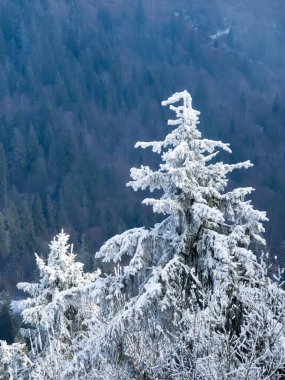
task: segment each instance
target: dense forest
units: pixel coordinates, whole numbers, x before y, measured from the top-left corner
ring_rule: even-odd
[[[285,56],[285,26],[281,11],[285,6],[282,1],[274,0],[269,5],[265,0],[256,2],[215,0],[209,5],[208,1],[123,0],[109,1],[67,0],[59,2],[54,0],[20,0],[13,2],[6,0],[0,4],[0,266],[0,288],[15,292],[15,284],[20,281],[33,279],[35,274],[34,251],[46,256],[48,241],[63,228],[71,234],[80,258],[89,270],[94,268],[94,253],[106,239],[130,227],[153,225],[157,219],[146,210],[139,207],[142,197],[140,193],[133,194],[125,185],[132,165],[140,165],[148,153],[135,152],[133,148],[135,141],[157,139],[161,137],[166,116],[159,102],[171,93],[187,87],[193,95],[195,107],[202,111],[202,131],[208,138],[218,138],[230,143],[234,153],[230,159],[235,162],[249,157],[255,166],[245,178],[243,172],[232,175],[229,187],[233,187],[237,184],[252,185],[257,189],[253,199],[256,206],[267,211],[270,219],[266,237],[271,253],[282,255],[282,243],[285,238],[284,120],[285,120],[284,89],[280,80],[284,72]],[[158,163],[151,157],[153,165]]]

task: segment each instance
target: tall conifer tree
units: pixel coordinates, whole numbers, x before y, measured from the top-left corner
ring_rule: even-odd
[[[152,205],[154,211],[167,216],[151,230],[140,228],[129,230],[108,240],[95,256],[109,263],[112,270],[109,275],[98,277],[98,273],[83,275],[82,264],[74,262],[75,257],[67,243],[68,237],[62,233],[50,245],[51,251],[46,265],[38,256],[37,263],[41,276],[38,284],[21,284],[20,288],[32,295],[24,304],[23,318],[33,327],[31,337],[32,349],[26,357],[20,346],[0,344],[0,367],[4,373],[13,373],[17,379],[75,379],[134,380],[195,379],[199,380],[222,379],[234,380],[279,379],[285,376],[285,294],[280,285],[282,271],[276,275],[276,281],[270,280],[263,257],[259,261],[251,249],[257,244],[264,245],[262,222],[267,220],[265,213],[255,210],[246,198],[253,188],[239,188],[227,191],[228,176],[234,169],[250,168],[250,162],[229,165],[218,161],[218,149],[230,152],[229,146],[219,141],[203,139],[197,127],[199,113],[192,108],[192,99],[187,91],[175,94],[163,103],[176,113],[176,118],[167,123],[175,128],[161,142],[137,143],[136,147],[149,148],[161,155],[162,162],[156,171],[145,165],[131,170],[132,181],[128,185],[136,190],[148,188],[161,196],[145,199],[143,203]]]

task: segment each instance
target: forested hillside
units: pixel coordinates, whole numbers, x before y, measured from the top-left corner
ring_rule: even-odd
[[[284,2],[278,0],[268,1],[213,1],[179,0],[174,2],[169,0],[118,0],[114,1],[84,0],[20,0],[13,2],[7,0],[0,3],[0,252],[1,277],[0,287],[14,291],[14,284],[34,277],[34,251],[45,254],[47,243],[62,227],[71,234],[81,260],[85,262],[87,269],[92,269],[94,253],[105,239],[132,226],[152,225],[155,220],[149,212],[138,207],[142,194],[133,194],[125,186],[130,166],[142,163],[142,154],[134,151],[133,146],[136,140],[160,139],[163,128],[164,112],[160,107],[160,101],[173,91],[178,91],[187,87],[194,96],[196,108],[202,110],[202,127],[204,135],[210,138],[218,138],[230,143],[234,153],[231,159],[235,162],[249,157],[255,165],[246,178],[240,173],[232,177],[230,186],[251,184],[257,189],[253,200],[258,208],[267,210],[271,221],[267,228],[267,240],[272,253],[281,252],[280,245],[285,238],[285,150],[283,142],[285,137],[285,124],[284,86],[281,80],[285,65],[285,48]]]

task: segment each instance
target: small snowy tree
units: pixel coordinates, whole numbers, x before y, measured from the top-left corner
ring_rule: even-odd
[[[31,363],[26,355],[25,350],[25,345],[20,343],[14,343],[10,345],[7,344],[6,341],[0,341],[0,378],[3,380],[11,380],[18,379],[19,372],[24,371]]]
[[[30,294],[31,297],[23,301],[24,309],[23,314],[24,322],[33,325],[37,325],[40,320],[42,324],[46,323],[48,327],[52,324],[50,320],[45,321],[45,318],[49,319],[52,316],[48,314],[43,315],[42,311],[44,307],[52,303],[56,298],[58,294],[75,287],[83,286],[92,279],[97,277],[97,273],[89,274],[83,272],[83,264],[75,261],[76,256],[73,252],[73,246],[68,244],[69,236],[62,231],[50,244],[50,252],[48,257],[47,264],[36,253],[36,261],[40,275],[40,279],[39,283],[19,283],[18,288]]]
[[[30,340],[31,351],[29,355],[32,364],[25,370],[18,369],[18,379],[58,379],[75,355],[79,343],[88,332],[84,321],[86,317],[90,317],[91,309],[94,313],[95,306],[87,301],[87,295],[84,290],[86,285],[94,283],[100,272],[88,273],[83,273],[83,264],[75,261],[76,256],[73,252],[73,247],[68,244],[69,236],[62,231],[50,244],[50,252],[46,265],[43,259],[36,255],[36,261],[40,274],[40,281],[36,283],[18,283],[19,288],[29,293],[30,297],[23,301],[23,321],[31,327],[22,331],[23,335]]]

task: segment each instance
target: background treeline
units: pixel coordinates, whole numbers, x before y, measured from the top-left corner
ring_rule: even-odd
[[[267,237],[270,248],[276,253],[285,237],[285,168],[284,85],[279,77],[284,74],[285,48],[284,6],[277,0],[272,1],[270,11],[265,1],[242,1],[238,3],[214,0],[209,7],[208,1],[128,0],[121,1],[53,0],[20,0],[13,2],[6,0],[0,4],[0,266],[0,287],[14,292],[14,283],[34,278],[34,250],[45,255],[47,243],[62,227],[71,234],[81,260],[85,262],[87,269],[92,269],[94,252],[105,239],[130,227],[153,224],[155,221],[147,209],[140,208],[140,196],[125,188],[130,166],[142,163],[142,153],[132,149],[136,140],[158,139],[164,132],[166,116],[159,103],[171,93],[186,88],[192,93],[196,108],[202,111],[201,124],[204,135],[230,142],[234,154],[226,159],[234,161],[250,158],[256,165],[249,174],[233,176],[233,183],[256,185],[257,190],[255,200],[257,207],[268,210],[271,221]],[[217,39],[208,37],[227,27],[230,31]]]

